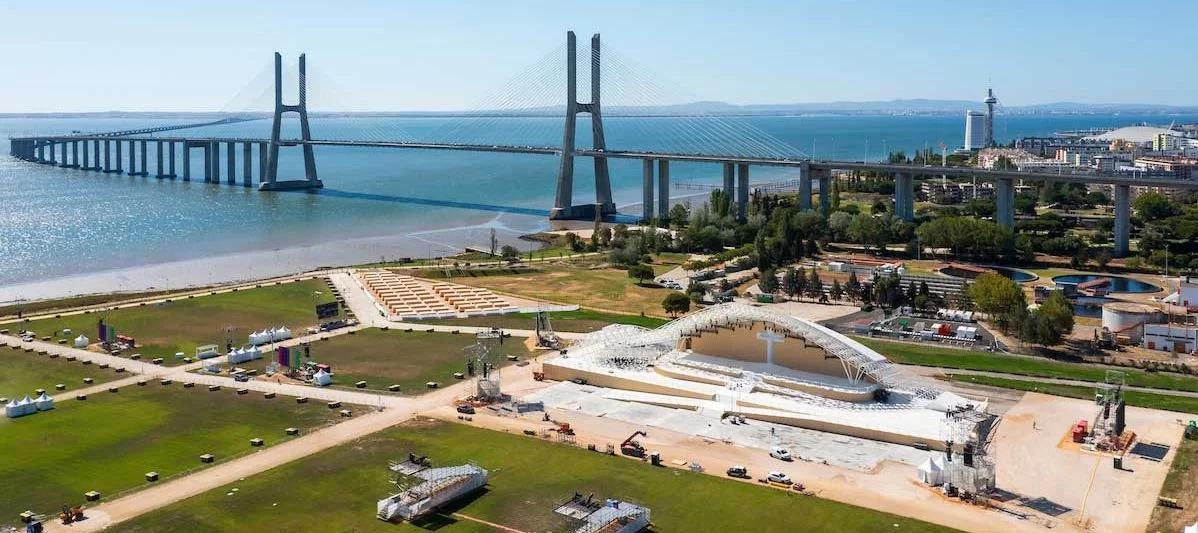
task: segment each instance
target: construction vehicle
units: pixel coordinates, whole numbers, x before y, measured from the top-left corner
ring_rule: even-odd
[[[637,441],[635,439],[638,435],[640,436],[647,437],[647,433],[643,431],[638,430],[622,442],[620,446],[621,453],[624,455],[641,458],[645,456],[646,452],[644,447]]]
[[[545,373],[542,371],[534,371],[533,374],[533,379],[538,382],[546,380],[545,379]]]
[[[554,422],[557,424],[557,428],[553,430],[556,431],[560,434],[567,435],[574,435],[575,433],[571,426],[568,422]]]
[[[456,412],[464,414],[470,414],[472,415],[476,413],[475,408],[471,405],[467,403],[461,403],[456,406]]]
[[[83,512],[85,508],[84,504],[72,507],[68,507],[67,505],[63,505],[59,517],[64,525],[68,525],[84,518]]]

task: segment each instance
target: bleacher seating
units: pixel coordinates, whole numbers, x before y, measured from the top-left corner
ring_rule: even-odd
[[[516,307],[501,297],[486,289],[443,283],[425,283],[411,276],[398,274],[387,270],[371,270],[357,273],[364,285],[374,298],[391,314],[397,316],[402,320],[413,319],[445,318],[466,315],[479,315],[509,313],[517,311]]]

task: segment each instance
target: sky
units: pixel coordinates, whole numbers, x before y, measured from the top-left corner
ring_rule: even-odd
[[[0,112],[161,111],[219,111],[237,101],[236,94],[256,93],[276,49],[292,61],[299,52],[307,53],[311,78],[326,80],[358,108],[386,111],[437,111],[475,108],[531,65],[564,47],[566,30],[576,30],[583,52],[592,33],[602,33],[603,47],[634,63],[642,74],[680,98],[748,104],[889,100],[918,98],[981,100],[989,83],[1005,106],[1060,102],[1198,105],[1198,68],[1194,68],[1194,32],[1177,31],[1176,20],[1198,20],[1198,1],[1169,2],[1149,9],[1121,0],[929,0],[906,2],[889,0],[591,1],[388,1],[290,2],[208,0],[200,2],[60,0],[55,2],[0,2],[0,50],[7,52],[0,68]]]

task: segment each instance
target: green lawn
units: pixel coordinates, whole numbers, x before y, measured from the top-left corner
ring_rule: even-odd
[[[150,532],[289,531],[293,533],[336,531],[386,531],[495,532],[490,527],[440,514],[415,526],[386,524],[374,518],[376,501],[396,491],[388,482],[387,461],[404,457],[408,451],[430,455],[436,467],[473,461],[491,473],[488,487],[451,511],[525,531],[570,531],[565,520],[553,513],[553,508],[576,492],[640,503],[649,507],[655,532],[751,531],[761,533],[875,531],[938,532],[950,529],[835,502],[679,470],[652,467],[623,457],[612,457],[576,448],[511,434],[437,422],[417,422],[376,434],[183,501],[111,528],[121,532]],[[225,496],[234,487],[240,489],[234,496]]]
[[[550,317],[551,325],[555,331],[585,333],[595,331],[613,323],[636,325],[652,329],[670,322],[665,319],[655,317],[632,315],[619,315],[581,309],[577,311],[551,312]],[[479,317],[419,321],[422,323],[468,326],[497,327],[508,329],[525,329],[530,330],[535,328],[535,313],[517,313],[513,314]]]
[[[1198,520],[1198,440],[1189,440],[1183,439],[1178,449],[1168,474],[1159,495],[1178,499],[1183,509],[1173,509],[1161,506],[1155,506],[1147,531],[1178,531]]]
[[[370,328],[311,343],[311,361],[328,364],[333,368],[333,385],[351,387],[358,381],[365,380],[370,390],[386,390],[390,384],[398,384],[404,392],[423,392],[428,381],[451,382],[455,372],[466,372],[464,349],[477,343],[474,334],[458,334],[422,331],[417,324],[412,332],[396,329],[385,330]],[[524,346],[524,338],[505,338],[503,346],[495,352],[495,362],[498,367],[508,364],[505,356],[510,354],[525,359],[531,355]],[[274,352],[270,352],[261,360],[239,366],[246,368],[254,368],[261,372],[273,360]]]
[[[114,369],[101,369],[96,365],[85,365],[78,361],[71,362],[61,357],[53,359],[35,352],[26,352],[22,349],[15,350],[8,346],[0,346],[0,365],[3,369],[0,373],[0,397],[22,397],[27,394],[32,396],[37,388],[54,391],[54,386],[60,383],[66,385],[68,391],[84,387],[83,379],[90,377],[98,384],[115,379],[122,375],[116,373]],[[17,343],[21,341],[5,336],[6,342]]]
[[[261,393],[240,395],[228,388],[211,393],[206,387],[183,388],[179,382],[166,386],[151,380],[146,386],[125,386],[117,393],[103,392],[90,395],[86,401],[70,400],[57,402],[56,409],[16,419],[0,418],[0,463],[0,522],[14,523],[18,513],[29,509],[48,514],[67,504],[84,503],[83,492],[99,490],[105,498],[146,484],[144,474],[156,470],[163,478],[201,467],[199,455],[211,452],[220,462],[251,451],[250,438],[262,437],[268,446],[284,441],[287,426],[306,430],[333,422],[338,413],[317,402],[300,405],[290,398],[265,399]]]
[[[896,363],[925,366],[996,372],[1032,376],[1096,382],[1105,381],[1107,368],[1089,364],[1060,362],[1051,360],[938,347],[929,345],[886,341],[860,337],[853,338],[880,353]],[[1198,378],[1172,373],[1152,373],[1137,369],[1121,368],[1127,375],[1127,384],[1141,387],[1198,392]]]
[[[193,298],[184,298],[163,303],[123,309],[32,321],[23,327],[43,335],[49,335],[67,329],[73,330],[71,337],[84,333],[93,341],[97,341],[97,321],[101,317],[120,334],[134,337],[139,345],[132,353],[141,353],[143,361],[161,357],[169,364],[178,364],[173,355],[178,351],[193,357],[197,346],[207,344],[219,344],[223,353],[227,327],[233,327],[233,342],[234,346],[247,343],[249,332],[273,327],[286,326],[298,333],[316,324],[314,308],[317,298],[313,291],[321,291],[320,301],[332,301],[332,295],[323,279],[319,278]]]
[[[983,385],[1055,395],[1088,400],[1094,400],[1095,389],[1091,387],[1059,384],[985,376],[967,375],[952,375],[952,380]],[[1133,391],[1124,391],[1126,405],[1194,414],[1198,414],[1198,398]]]

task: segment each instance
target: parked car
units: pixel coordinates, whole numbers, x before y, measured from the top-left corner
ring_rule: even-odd
[[[727,475],[730,477],[745,479],[749,479],[750,477],[748,473],[747,468],[743,466],[732,466],[727,471]]]
[[[767,481],[789,485],[793,483],[792,479],[788,475],[782,472],[770,472],[767,477]]]
[[[792,461],[793,459],[792,455],[786,448],[776,446],[771,449],[769,453],[771,457],[784,461]]]
[[[476,412],[474,407],[468,404],[459,404],[456,408],[457,412],[463,414],[468,414],[472,415]]]

